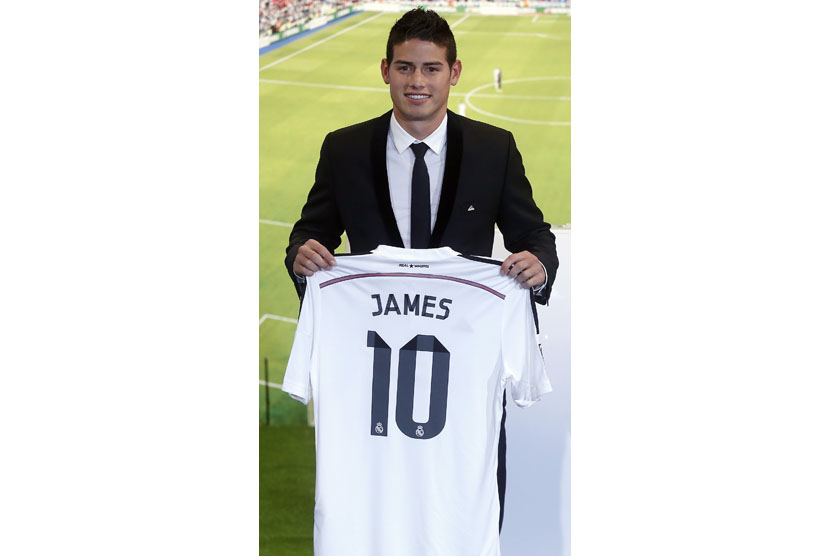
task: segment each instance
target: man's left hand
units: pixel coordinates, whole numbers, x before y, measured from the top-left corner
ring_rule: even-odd
[[[501,266],[501,275],[508,274],[518,280],[523,288],[531,288],[544,284],[546,277],[545,269],[537,257],[528,251],[523,251],[512,254],[506,258]]]

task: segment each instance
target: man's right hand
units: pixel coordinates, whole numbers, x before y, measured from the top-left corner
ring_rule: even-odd
[[[314,239],[308,239],[299,249],[293,264],[293,270],[296,275],[301,276],[312,276],[317,270],[324,269],[329,269],[336,264],[334,256],[329,252],[327,248]]]

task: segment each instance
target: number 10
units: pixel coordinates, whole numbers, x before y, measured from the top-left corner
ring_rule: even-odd
[[[425,440],[437,436],[445,427],[447,408],[450,353],[433,335],[418,335],[414,337],[399,350],[398,378],[396,392],[396,422],[399,429],[407,436],[414,439]],[[387,437],[391,367],[391,347],[374,331],[368,331],[367,346],[374,349],[370,435]],[[416,356],[418,351],[433,353],[428,422],[420,423],[413,420]]]

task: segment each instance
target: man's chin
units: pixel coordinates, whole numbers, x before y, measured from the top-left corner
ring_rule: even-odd
[[[396,116],[401,117],[409,121],[427,121],[433,119],[439,111],[433,108],[421,110],[410,110],[412,109],[402,110],[398,107],[396,110]]]

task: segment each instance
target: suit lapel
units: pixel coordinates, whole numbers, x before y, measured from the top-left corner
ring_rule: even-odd
[[[429,247],[439,247],[448,223],[456,197],[463,149],[460,117],[448,110],[446,156],[444,173],[437,217],[430,240]],[[404,247],[391,204],[386,161],[386,147],[392,110],[378,119],[372,134],[371,154],[375,193],[387,237],[391,246]]]
[[[392,110],[378,118],[372,135],[371,154],[371,159],[374,177],[374,184],[375,192],[386,234],[390,245],[398,247],[404,247],[391,204],[386,161],[386,145]]]
[[[435,225],[430,240],[429,247],[439,247],[450,217],[455,200],[458,184],[463,146],[460,117],[447,110],[447,133],[445,169],[442,184],[440,201]]]

